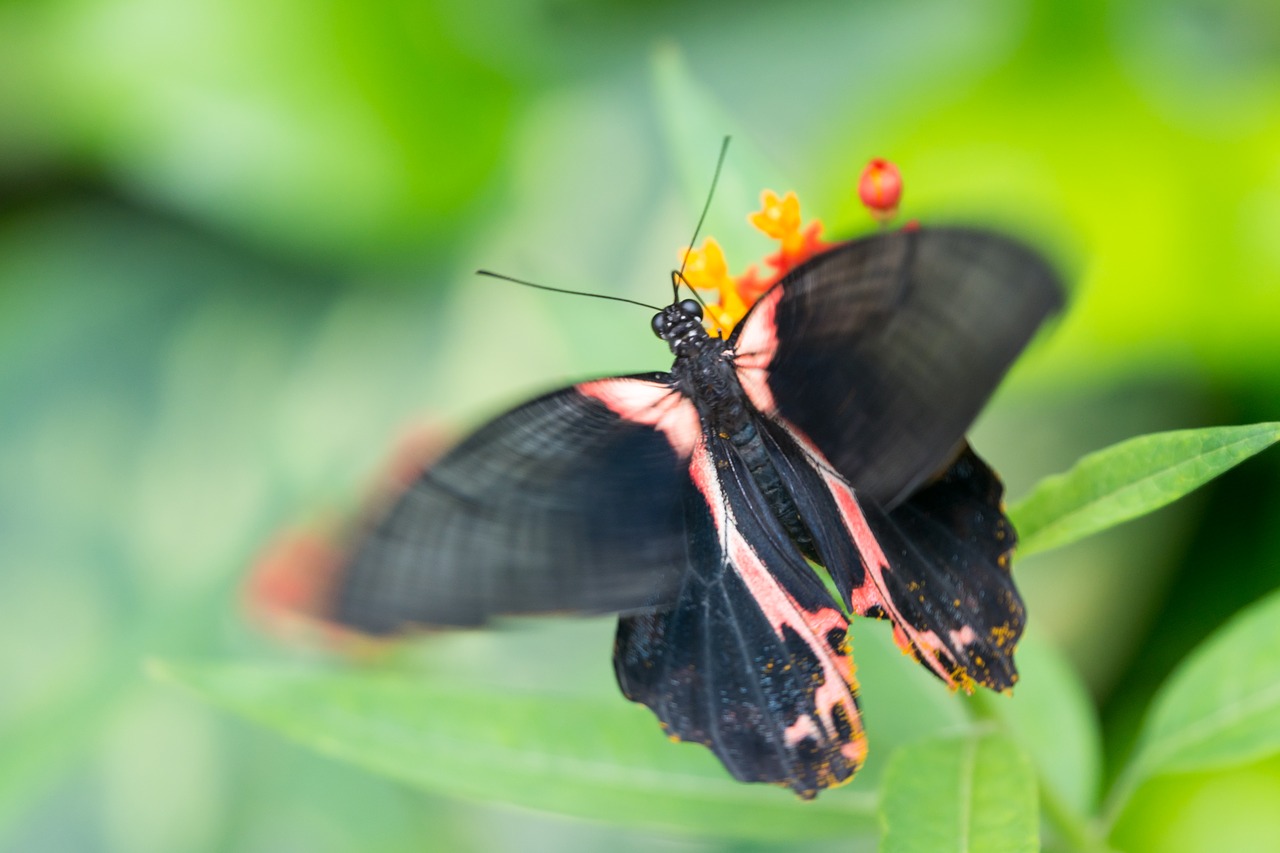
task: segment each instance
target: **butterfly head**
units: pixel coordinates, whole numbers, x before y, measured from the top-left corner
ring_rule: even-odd
[[[692,299],[685,299],[668,306],[653,316],[651,326],[656,336],[668,343],[673,353],[677,356],[686,354],[697,347],[698,343],[709,338],[702,322],[703,309],[700,303]]]

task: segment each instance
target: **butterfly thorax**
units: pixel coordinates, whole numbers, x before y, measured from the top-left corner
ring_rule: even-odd
[[[755,412],[739,381],[732,357],[733,351],[726,340],[710,336],[700,322],[685,322],[683,317],[681,322],[669,325],[661,336],[668,341],[676,358],[671,370],[673,385],[693,402],[701,422],[705,441],[721,441],[731,445],[735,454],[742,459],[762,493],[772,512],[804,553],[813,554],[813,541],[769,453],[767,436],[761,433],[762,416]]]
[[[655,334],[667,343],[676,359],[671,371],[675,387],[694,403],[705,429],[714,434],[733,435],[750,423],[745,396],[735,374],[727,341],[710,336],[703,324],[701,305],[693,300],[685,300],[669,306],[653,317],[652,327]]]
[[[706,336],[706,332],[700,345],[684,356],[677,357],[671,369],[674,385],[693,402],[705,427],[709,432],[726,437],[733,436],[751,423],[749,404],[736,375],[726,342]]]

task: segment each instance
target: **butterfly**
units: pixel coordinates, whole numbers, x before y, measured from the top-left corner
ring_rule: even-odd
[[[1063,299],[1058,277],[1037,253],[1010,238],[978,229],[915,228],[878,233],[837,245],[794,268],[760,298],[726,338],[708,334],[699,302],[678,297],[652,317],[652,329],[675,357],[670,371],[583,381],[518,406],[481,427],[422,473],[367,530],[327,590],[330,620],[365,634],[387,636],[423,627],[480,626],[506,614],[619,614],[614,653],[616,677],[625,696],[651,708],[670,737],[707,745],[737,780],[783,784],[804,798],[854,777],[867,752],[848,633],[851,616],[891,620],[896,642],[948,685],[1008,690],[1017,678],[1012,655],[1026,617],[1008,565],[1016,534],[1002,511],[1000,480],[966,443],[965,432],[1017,354]]]

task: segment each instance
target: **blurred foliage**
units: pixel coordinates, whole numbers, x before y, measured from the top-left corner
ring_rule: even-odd
[[[729,170],[708,223],[738,269],[762,253],[744,219],[760,188],[793,189],[835,236],[871,228],[852,191],[869,156],[891,157],[906,176],[905,215],[928,222],[960,220],[1007,227],[1055,253],[1076,288],[1070,311],[1018,366],[973,435],[1018,499],[1044,476],[1126,437],[1177,428],[1276,421],[1280,389],[1280,13],[1270,0],[800,2],[789,6],[528,0],[448,3],[163,3],[152,0],[0,1],[0,603],[0,846],[16,850],[680,850],[849,849],[852,842],[652,825],[642,799],[590,822],[474,801],[485,775],[509,789],[508,768],[483,765],[463,790],[410,788],[287,743],[144,678],[144,659],[258,659],[262,666],[313,666],[246,626],[239,603],[244,571],[277,531],[301,519],[329,519],[353,505],[395,436],[420,419],[463,426],[521,397],[580,376],[665,367],[666,352],[629,308],[539,294],[469,276],[479,265],[554,284],[654,299],[694,221],[721,135],[735,135]],[[894,674],[903,664],[872,625],[855,634],[873,752],[861,786],[879,781],[895,748],[984,716],[999,720],[1038,771],[1044,819],[1106,806],[1117,823],[1109,842],[1122,850],[1274,849],[1280,769],[1264,729],[1231,733],[1240,748],[1195,765],[1153,763],[1196,711],[1201,686],[1220,698],[1278,690],[1275,673],[1238,649],[1275,646],[1274,600],[1224,623],[1280,586],[1280,459],[1272,450],[1155,515],[1017,565],[1035,632],[1018,654],[1025,679],[1014,699],[965,700]],[[382,665],[432,685],[524,690],[535,707],[573,696],[660,742],[658,729],[615,694],[606,623],[550,623],[423,644]],[[804,813],[779,790],[745,788],[747,807]],[[1125,799],[1097,802],[1122,767],[1147,766],[1119,779]],[[825,821],[858,789],[820,798]],[[691,748],[660,744],[675,763],[698,761]],[[561,795],[549,780],[523,804]]]

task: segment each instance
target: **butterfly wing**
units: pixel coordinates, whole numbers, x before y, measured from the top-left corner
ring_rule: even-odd
[[[1042,322],[1063,300],[1058,278],[1037,254],[1007,237],[961,228],[889,231],[842,245],[796,268],[758,302],[733,333],[740,380],[758,410],[785,421],[809,439],[859,493],[890,510],[948,463],[960,446],[963,435],[1011,363]]]
[[[866,554],[866,567],[860,586],[848,581],[855,612],[893,618],[896,641],[942,678],[965,687],[970,680],[999,691],[1013,686],[1017,678],[1012,656],[1025,624],[1025,608],[1010,573],[1010,560],[1016,541],[1015,531],[1002,511],[1003,486],[992,470],[967,445],[955,462],[942,474],[888,514],[871,503],[863,503],[868,523],[881,552]]]
[[[892,620],[897,643],[950,685],[967,688],[973,682],[1001,691],[1012,686],[1017,677],[1012,655],[1025,623],[1025,611],[1010,574],[1009,558],[1016,540],[1014,531],[1001,510],[1002,485],[989,467],[966,446],[947,471],[914,493],[891,512],[858,497],[846,479],[811,445],[778,422],[763,424],[768,447],[812,539],[815,559],[827,568],[849,611],[856,614]]]
[[[582,383],[529,402],[486,424],[421,475],[364,536],[330,592],[333,621],[362,632],[381,636],[415,627],[477,625],[496,615],[556,612],[592,613],[639,610],[674,598],[687,551],[682,500],[689,479],[688,457],[700,431],[694,406],[669,385],[666,373]]]
[[[691,481],[685,495],[686,526],[690,539],[688,566],[675,604],[668,609],[621,619],[615,649],[615,669],[624,694],[654,710],[670,736],[707,745],[738,780],[786,784],[804,798],[851,778],[865,758],[865,739],[858,709],[853,664],[846,638],[848,622],[775,516],[744,462],[724,439],[710,434],[695,450],[690,463]]]

